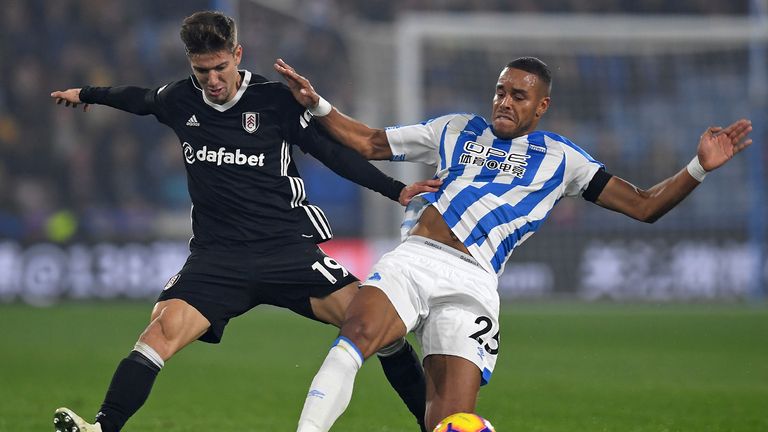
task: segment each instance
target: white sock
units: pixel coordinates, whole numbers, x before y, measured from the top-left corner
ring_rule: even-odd
[[[344,337],[338,337],[318,372],[314,377],[303,408],[299,422],[297,432],[327,432],[336,420],[346,409],[351,399],[354,381],[356,374],[363,362],[363,356],[354,344]]]

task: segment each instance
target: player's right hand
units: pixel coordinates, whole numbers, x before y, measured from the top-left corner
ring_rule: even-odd
[[[306,108],[316,108],[320,100],[320,96],[313,88],[309,80],[297,73],[294,68],[281,59],[277,59],[274,65],[275,70],[282,75],[295,98],[300,104]]]
[[[50,94],[51,97],[55,99],[57,104],[64,102],[66,107],[77,108],[79,104],[83,103],[80,99],[79,95],[80,95],[81,88],[73,88],[68,90],[60,91],[55,91]],[[90,104],[83,104],[83,111],[87,111]]]

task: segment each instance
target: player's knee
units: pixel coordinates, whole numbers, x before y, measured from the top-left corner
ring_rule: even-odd
[[[362,353],[366,359],[375,353],[381,347],[380,344],[381,335],[376,325],[362,320],[346,321],[342,326],[341,335],[352,341]]]
[[[139,341],[147,344],[157,351],[165,361],[171,357],[179,348],[181,344],[180,338],[183,330],[183,320],[171,310],[165,309],[158,314],[154,318],[140,337]]]
[[[144,331],[139,338],[139,341],[151,347],[165,360],[169,359],[173,355],[175,351],[172,347],[172,343],[162,331],[162,327],[158,325],[158,319],[155,319]]]

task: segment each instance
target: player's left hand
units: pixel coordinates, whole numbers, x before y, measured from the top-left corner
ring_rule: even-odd
[[[313,88],[309,80],[297,73],[294,68],[281,59],[277,59],[274,65],[275,70],[282,75],[286,82],[294,97],[300,104],[306,108],[313,108],[317,106],[321,97]]]
[[[752,139],[746,137],[752,130],[751,120],[741,119],[724,128],[720,127],[710,127],[701,135],[698,147],[697,153],[700,164],[707,171],[711,171],[723,165],[735,155],[747,147],[752,144]]]
[[[437,192],[442,184],[442,180],[438,179],[431,179],[428,180],[416,182],[403,188],[400,193],[399,200],[398,200],[401,205],[406,206],[413,198],[419,194],[427,192]]]

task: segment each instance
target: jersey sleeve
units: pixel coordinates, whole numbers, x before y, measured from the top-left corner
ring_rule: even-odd
[[[399,200],[400,193],[406,185],[386,175],[355,151],[338,143],[329,136],[325,132],[302,106],[293,100],[292,95],[290,100],[284,106],[284,128],[289,142],[298,145],[302,151],[310,154],[337,174],[357,184],[379,193],[395,201]]]
[[[161,122],[165,123],[166,116],[164,106],[165,94],[161,95],[162,92],[167,86],[152,89],[134,86],[98,87],[85,86],[81,89],[80,98],[84,103],[106,105],[120,110],[139,115],[147,115],[152,114],[156,116]]]
[[[582,194],[587,188],[598,170],[604,169],[604,165],[593,158],[586,152],[576,145],[569,141],[565,140],[566,141],[563,145],[566,162],[566,168],[564,181],[565,187],[565,196],[574,196]]]
[[[128,112],[139,115],[146,115],[154,113],[154,100],[151,89],[132,86],[102,87],[96,87],[86,86],[81,89],[80,98],[84,103],[105,105]]]
[[[420,162],[430,165],[437,165],[439,158],[438,150],[442,133],[453,116],[443,116],[422,123],[405,126],[390,127],[386,129],[387,138],[393,155],[391,160],[398,161]]]

